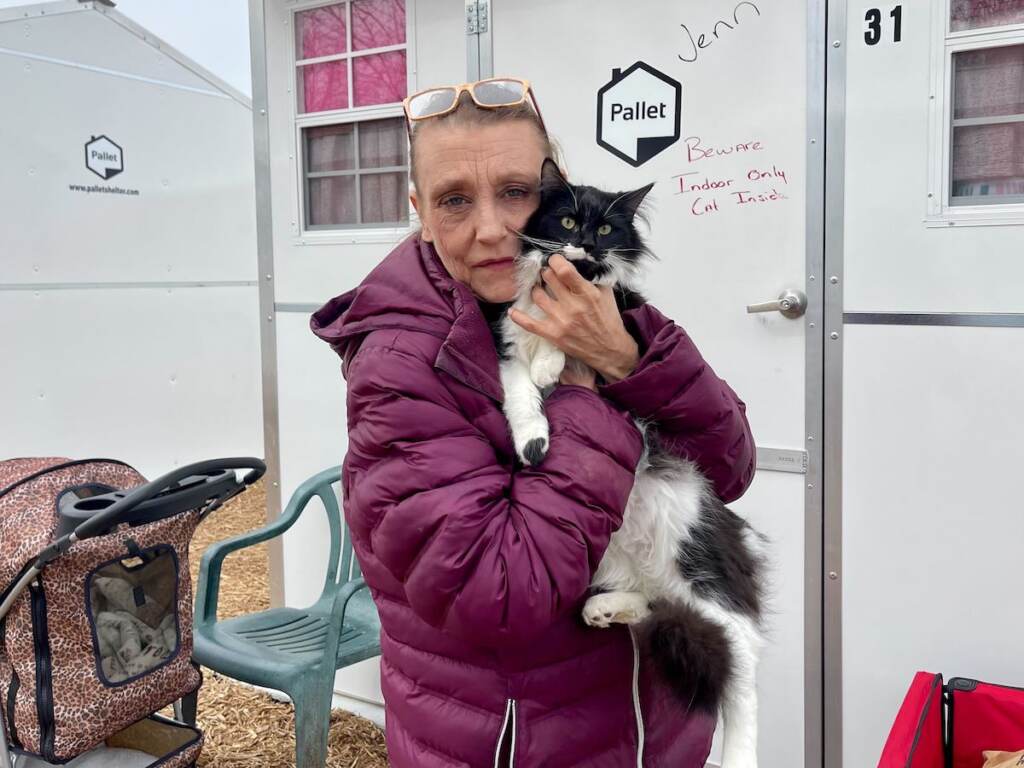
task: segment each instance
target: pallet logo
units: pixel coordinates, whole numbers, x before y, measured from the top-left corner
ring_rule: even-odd
[[[612,79],[598,91],[597,110],[597,143],[607,150],[634,167],[638,167],[677,141],[680,136],[681,114],[681,83],[643,62],[638,61],[624,71],[617,68],[612,70]]]
[[[86,167],[94,173],[106,180],[124,171],[123,151],[120,146],[104,135],[92,137],[90,141],[85,144],[85,153]]]

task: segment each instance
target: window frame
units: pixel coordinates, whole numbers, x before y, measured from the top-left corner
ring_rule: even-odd
[[[408,224],[398,226],[376,223],[337,225],[307,225],[308,180],[305,173],[305,145],[302,130],[313,127],[366,122],[383,119],[405,118],[401,103],[355,107],[311,113],[299,112],[297,100],[298,71],[301,65],[343,59],[351,62],[351,25],[347,24],[348,53],[297,60],[295,14],[317,8],[341,3],[350,4],[353,0],[298,0],[288,7],[290,82],[286,91],[290,99],[291,121],[293,127],[292,150],[289,156],[291,167],[293,211],[291,231],[294,245],[324,245],[397,242],[419,227],[419,219],[410,203]],[[402,45],[393,45],[359,51],[357,56],[399,50],[406,51],[406,80],[408,94],[416,91],[414,22],[416,0],[405,0],[406,20],[406,42]],[[350,63],[347,69],[350,105],[352,101],[353,68]],[[359,174],[355,174],[358,206]]]
[[[926,225],[932,227],[999,225],[1024,225],[1024,202],[980,203],[952,203],[953,73],[953,55],[962,52],[1024,44],[1024,23],[951,32],[951,0],[943,0],[933,14],[932,27],[931,85],[928,152],[929,162]]]

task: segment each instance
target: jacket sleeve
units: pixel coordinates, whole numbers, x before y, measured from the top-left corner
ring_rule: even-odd
[[[598,384],[600,394],[627,409],[635,416],[655,423],[663,449],[676,456],[693,461],[711,482],[720,498],[727,503],[740,497],[752,481],[756,464],[755,444],[745,414],[745,405],[725,381],[719,378],[705,361],[687,333],[649,304],[622,313],[624,323],[639,345],[640,358],[634,372],[618,382]]]
[[[584,387],[558,386],[545,402],[550,426],[549,452],[541,465],[514,470],[500,463],[492,444],[467,415],[431,365],[415,355],[392,347],[373,346],[361,348],[348,368],[349,441],[347,518],[355,536],[403,586],[409,606],[425,621],[475,644],[494,647],[524,643],[576,606],[585,593],[613,531],[619,527],[642,449],[642,437],[629,415]]]

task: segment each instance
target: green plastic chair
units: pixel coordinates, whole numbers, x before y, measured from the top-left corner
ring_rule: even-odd
[[[379,654],[379,617],[362,577],[332,485],[340,480],[340,467],[332,467],[309,478],[294,493],[282,515],[268,526],[223,541],[209,547],[202,558],[197,589],[194,628],[194,661],[234,679],[285,692],[294,703],[296,720],[296,768],[322,768],[326,762],[329,720],[336,670]],[[331,538],[328,569],[324,589],[318,600],[307,609],[278,608],[220,621],[216,617],[222,563],[229,553],[276,537],[290,529],[314,495],[320,497],[327,514]],[[182,718],[195,724],[196,694],[180,703]]]

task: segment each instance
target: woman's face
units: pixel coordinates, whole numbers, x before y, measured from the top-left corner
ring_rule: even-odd
[[[423,240],[433,243],[443,263],[453,278],[468,285],[479,298],[491,302],[510,301],[517,293],[513,260],[519,253],[520,244],[515,231],[521,230],[539,203],[539,177],[545,154],[542,140],[535,126],[524,119],[480,126],[451,126],[441,121],[421,125],[416,140],[419,187],[410,197],[421,219]]]

